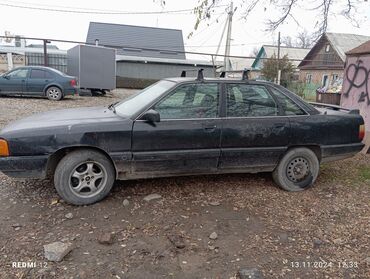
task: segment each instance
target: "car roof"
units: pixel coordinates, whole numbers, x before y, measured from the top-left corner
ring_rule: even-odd
[[[246,80],[242,80],[241,78],[219,78],[221,77],[215,78],[203,78],[202,80],[198,80],[194,77],[174,77],[172,78],[168,78],[164,79],[167,80],[178,83],[187,82],[194,82],[198,81],[203,82],[201,81],[212,82],[226,82],[224,83],[231,82],[251,83],[256,84],[273,84],[272,82],[259,80],[254,80],[250,79]]]

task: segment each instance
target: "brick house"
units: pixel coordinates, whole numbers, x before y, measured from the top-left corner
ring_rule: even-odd
[[[353,34],[333,33],[324,33],[321,37],[308,53],[304,59],[299,63],[298,68],[300,69],[299,76],[299,80],[308,84],[316,85],[316,87],[328,87],[338,80],[343,78],[344,66],[346,57],[345,53],[367,41],[370,40],[370,36],[365,36]]]

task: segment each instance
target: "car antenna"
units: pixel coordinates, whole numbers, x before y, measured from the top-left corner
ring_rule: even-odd
[[[203,70],[205,69],[199,69],[197,79],[197,81],[203,81],[204,79]]]

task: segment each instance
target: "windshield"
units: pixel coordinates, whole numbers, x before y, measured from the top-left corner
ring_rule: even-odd
[[[171,81],[166,80],[162,80],[140,91],[136,94],[127,99],[124,100],[114,106],[116,113],[122,116],[129,116],[133,115],[138,112],[144,107],[148,105],[160,96],[165,92],[177,84]]]

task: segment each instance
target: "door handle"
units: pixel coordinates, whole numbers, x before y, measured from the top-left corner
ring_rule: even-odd
[[[217,126],[215,125],[209,125],[211,126],[206,126],[202,128],[207,132],[211,132],[215,131],[215,130]]]
[[[285,124],[283,123],[276,123],[278,124],[274,124],[274,128],[280,128],[285,127]]]

